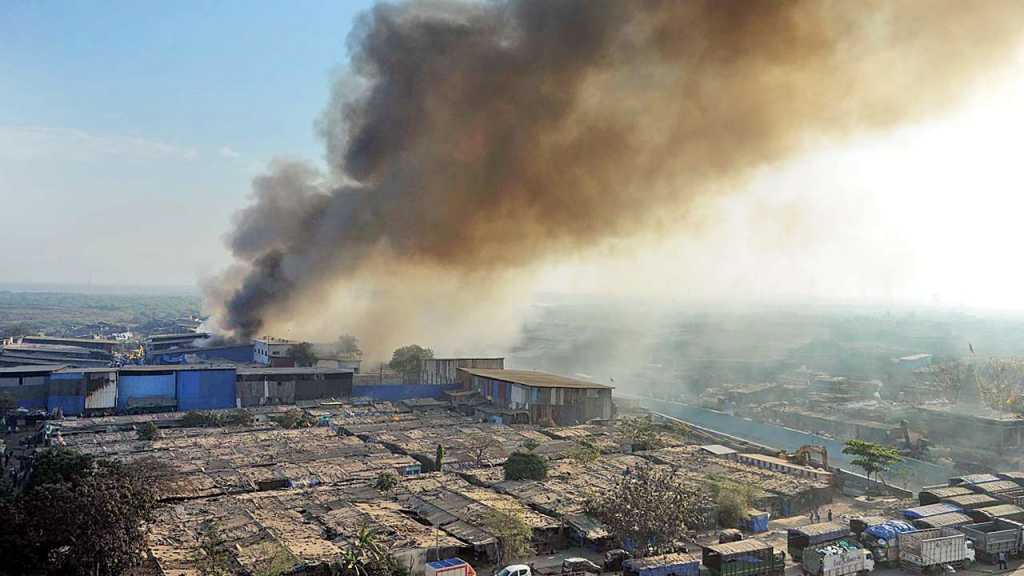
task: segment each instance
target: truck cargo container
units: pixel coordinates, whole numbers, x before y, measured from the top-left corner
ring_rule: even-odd
[[[785,568],[785,552],[776,552],[772,546],[756,539],[747,539],[730,543],[710,545],[703,547],[702,556],[702,562],[709,576],[783,576]]]
[[[984,522],[992,520],[996,518],[1001,518],[1018,522],[1024,522],[1024,508],[1010,504],[1001,504],[999,505],[981,508],[975,510],[965,511],[978,522]]]
[[[798,562],[802,560],[803,551],[806,547],[835,541],[850,535],[850,529],[842,524],[834,522],[823,522],[796,528],[787,529],[787,551],[792,559]]]
[[[630,559],[623,562],[623,574],[630,576],[699,576],[701,558],[695,555],[680,553],[668,554],[637,559]]]
[[[986,494],[970,494],[947,498],[942,500],[942,502],[950,504],[964,510],[971,510],[1001,504],[996,498]]]
[[[961,512],[960,508],[947,503],[939,503],[906,509],[902,511],[903,517],[910,521],[946,513],[955,512]]]
[[[426,563],[424,572],[425,576],[476,576],[475,570],[470,565],[460,558],[450,558]]]
[[[872,553],[875,563],[888,566],[898,565],[899,559],[899,552],[898,539],[900,534],[917,531],[912,525],[904,521],[898,520],[886,520],[885,522],[867,527],[860,535],[860,542]]]
[[[911,524],[920,529],[951,527],[955,528],[961,526],[974,523],[974,520],[969,516],[961,512],[949,512],[951,513],[942,514],[914,520]]]
[[[903,533],[898,536],[900,565],[907,569],[923,571],[939,568],[947,565],[957,567],[969,566],[974,560],[973,542],[968,541],[964,533],[954,528],[939,528]]]
[[[809,546],[804,549],[802,560],[802,569],[805,574],[812,576],[847,576],[855,574],[866,574],[874,569],[874,560],[871,552],[843,538],[832,543],[819,546]]]
[[[953,497],[976,494],[967,486],[944,486],[923,488],[919,493],[919,501],[922,506],[936,504],[948,498]]]
[[[1020,523],[999,518],[992,521],[962,526],[960,529],[974,545],[977,560],[993,563],[997,562],[997,554],[1006,552],[1008,556],[1018,556],[1022,551],[1022,541],[1024,541],[1024,526]]]
[[[887,519],[881,516],[866,516],[868,517],[852,518],[849,520],[850,530],[853,534],[859,536],[869,527],[880,525],[885,523]]]

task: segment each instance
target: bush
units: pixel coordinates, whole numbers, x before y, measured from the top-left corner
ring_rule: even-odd
[[[380,473],[376,478],[374,485],[377,490],[383,493],[389,493],[397,487],[400,482],[400,477],[394,472],[389,470]]]
[[[252,426],[255,422],[255,416],[250,410],[240,409],[223,414],[220,419],[223,425],[228,426]]]
[[[306,428],[313,426],[315,423],[312,418],[301,409],[292,409],[283,414],[272,416],[270,419],[283,428],[287,429]]]
[[[147,421],[140,426],[136,431],[138,439],[148,441],[152,441],[159,437],[159,430],[155,423],[151,421]]]
[[[531,452],[516,452],[509,456],[504,465],[504,472],[505,480],[542,480],[546,478],[547,470],[547,463],[543,458]]]
[[[220,424],[220,419],[216,414],[207,412],[189,411],[178,420],[183,427],[205,427],[216,426]]]

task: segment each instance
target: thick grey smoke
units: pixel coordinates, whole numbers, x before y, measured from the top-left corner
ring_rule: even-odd
[[[922,118],[954,102],[974,80],[1008,56],[1017,39],[1024,3],[1015,0],[870,2],[705,0],[624,2],[617,0],[510,0],[475,4],[448,2],[380,4],[363,17],[349,39],[355,81],[338,83],[322,124],[331,176],[297,164],[278,165],[254,182],[254,203],[240,212],[228,243],[239,264],[210,293],[222,327],[244,338],[266,328],[267,318],[294,309],[384,262],[391,285],[410,268],[462,279],[476,287],[464,296],[469,311],[491,273],[528,267],[547,258],[585,249],[600,242],[672,225],[663,215],[683,209],[699,195],[730,188],[755,168],[805,151],[813,139],[840,137]],[[411,280],[404,290],[419,290]]]

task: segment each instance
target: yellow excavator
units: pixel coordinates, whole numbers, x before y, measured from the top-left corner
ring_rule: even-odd
[[[791,462],[802,465],[829,470],[828,451],[824,446],[814,445],[804,445],[791,454],[787,453],[783,454],[785,458]]]

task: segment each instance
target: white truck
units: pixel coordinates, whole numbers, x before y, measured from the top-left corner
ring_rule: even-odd
[[[947,566],[956,567],[968,567],[975,561],[975,554],[972,542],[966,538],[964,533],[954,528],[945,527],[902,533],[898,537],[900,563],[902,567],[916,571],[926,571],[943,569]]]
[[[874,561],[871,552],[845,539],[827,544],[808,547],[804,549],[801,567],[804,574],[811,576],[846,576],[858,574],[866,574],[874,570]]]

